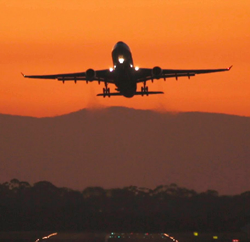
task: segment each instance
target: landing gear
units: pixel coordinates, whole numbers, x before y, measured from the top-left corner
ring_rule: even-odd
[[[148,86],[146,86],[146,82],[144,82],[144,86],[142,88],[141,86],[141,91],[142,95],[141,93],[142,97],[143,95],[147,95],[148,97]]]
[[[104,99],[106,96],[110,97],[110,87],[109,89],[107,83],[105,83],[105,88],[103,88],[103,95]]]

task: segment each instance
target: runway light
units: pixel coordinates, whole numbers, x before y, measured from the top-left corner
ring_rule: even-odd
[[[218,239],[218,236],[213,236],[213,239]]]
[[[137,65],[135,68],[135,71],[138,71],[139,69],[139,67]]]
[[[57,235],[57,233],[53,233],[49,235],[42,238],[43,239],[48,239],[53,236]]]
[[[199,235],[198,232],[194,232],[193,234],[194,236],[198,236]]]
[[[109,71],[112,72],[113,70],[113,68],[109,68]]]

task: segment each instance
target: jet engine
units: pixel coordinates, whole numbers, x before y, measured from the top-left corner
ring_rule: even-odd
[[[160,67],[156,66],[152,69],[152,77],[156,78],[156,79],[161,77],[162,71],[162,69]]]
[[[96,74],[94,70],[92,69],[88,69],[86,72],[86,79],[89,81],[91,81],[95,78]]]

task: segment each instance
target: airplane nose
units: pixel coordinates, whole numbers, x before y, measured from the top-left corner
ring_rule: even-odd
[[[128,45],[123,42],[124,41],[120,41],[118,42],[117,42],[113,49],[120,48],[124,48],[128,50],[129,50],[129,49]]]
[[[123,45],[121,46],[126,45],[123,41],[119,41],[118,43],[117,41],[117,45]]]

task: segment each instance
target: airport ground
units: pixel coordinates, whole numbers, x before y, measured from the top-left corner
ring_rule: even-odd
[[[58,234],[44,241],[53,242],[59,241],[66,242],[117,242],[139,242],[139,241],[143,242],[143,240],[146,242],[159,242],[159,239],[151,239],[146,237],[148,236],[143,236],[139,239],[117,238],[110,239],[109,237],[110,233],[101,233],[69,232],[58,232]],[[183,233],[176,233],[170,234],[175,240],[165,239],[160,240],[162,241],[169,242],[173,241],[177,242],[246,242],[250,241],[250,239],[246,234],[242,232],[238,233],[232,233],[228,232],[222,233],[199,233],[198,236],[194,236],[194,232],[187,232]],[[52,233],[52,231],[46,232],[37,231],[15,232],[12,231],[8,232],[0,232],[0,242],[35,242],[37,239]]]

